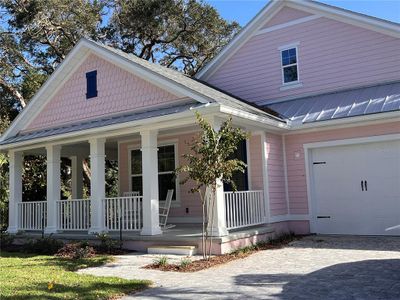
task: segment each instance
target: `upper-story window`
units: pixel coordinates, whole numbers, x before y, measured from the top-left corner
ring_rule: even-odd
[[[87,72],[86,75],[87,90],[86,94],[86,98],[88,99],[93,97],[97,97],[97,71],[95,70],[96,71]]]
[[[298,51],[297,47],[290,47],[282,49],[281,50],[281,54],[282,76],[282,80],[284,85],[287,84],[294,83],[299,81],[298,66]]]

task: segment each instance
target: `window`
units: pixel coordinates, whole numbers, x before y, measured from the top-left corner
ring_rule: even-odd
[[[97,97],[97,70],[86,73],[87,90],[86,95],[86,97],[87,99],[95,97]]]
[[[294,82],[298,82],[298,64],[297,51],[297,47],[294,47],[290,48],[281,50],[282,75],[283,83],[284,84],[292,83]]]
[[[158,146],[158,170],[159,192],[159,196],[161,200],[165,200],[165,198],[169,189],[173,189],[174,191],[173,200],[176,200],[176,183],[177,185],[176,178],[174,172],[176,167],[175,154],[175,145],[167,145],[163,146]],[[131,151],[131,191],[139,191],[141,195],[143,194],[142,177],[142,154],[140,149],[136,149]]]
[[[244,191],[248,190],[248,171],[246,166],[244,173],[238,171],[233,174],[232,179],[235,183],[238,191]],[[239,145],[236,152],[231,156],[231,159],[238,159],[242,161],[246,164],[247,164],[247,156],[246,141],[242,141]],[[224,191],[231,191],[233,190],[231,184],[224,183]]]

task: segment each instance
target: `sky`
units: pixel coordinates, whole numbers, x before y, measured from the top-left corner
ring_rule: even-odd
[[[400,0],[320,0],[319,2],[339,7],[361,13],[384,19],[394,22],[400,23]],[[267,0],[207,0],[205,1],[215,7],[224,18],[232,21],[235,20],[242,26],[246,25],[269,1]]]

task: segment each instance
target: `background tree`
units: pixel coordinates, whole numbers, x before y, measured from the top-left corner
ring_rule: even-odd
[[[0,134],[4,132],[8,125],[28,103],[39,88],[78,41],[82,37],[100,41],[147,60],[193,75],[219,51],[239,31],[239,25],[235,22],[229,22],[223,19],[213,7],[201,1],[186,0],[23,0],[0,0]],[[25,159],[24,185],[45,193],[44,157],[30,156]],[[106,172],[108,193],[115,194],[115,183],[116,163],[108,163],[112,170]],[[68,160],[63,160],[62,190],[65,198],[68,194],[68,167]],[[6,169],[8,165],[6,156],[0,175],[0,189],[7,191]],[[84,162],[84,190],[89,192],[90,172],[89,162]],[[0,192],[0,202],[6,201],[7,196]],[[37,172],[42,175],[34,177],[30,175]]]
[[[206,242],[208,237],[206,233],[207,223],[206,218],[208,218],[208,222],[213,219],[215,195],[218,180],[231,184],[233,190],[236,191],[236,185],[232,178],[235,172],[244,172],[246,165],[243,161],[231,158],[233,153],[237,150],[239,143],[247,138],[247,133],[241,129],[232,127],[232,117],[222,123],[219,130],[214,129],[212,125],[203,118],[200,114],[196,112],[196,118],[202,132],[188,144],[192,153],[182,154],[188,163],[179,167],[176,172],[185,174],[185,178],[181,182],[182,185],[190,181],[194,185],[190,190],[191,193],[198,193],[202,207],[202,247],[203,257],[206,258]],[[210,238],[209,247],[209,255],[211,255],[212,240]],[[206,205],[208,205],[208,216],[206,215]],[[206,193],[207,189],[211,193]]]

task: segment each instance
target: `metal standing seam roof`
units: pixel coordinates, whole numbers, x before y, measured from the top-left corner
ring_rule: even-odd
[[[183,104],[165,108],[157,108],[150,110],[139,112],[126,113],[82,122],[72,123],[67,125],[34,131],[27,133],[17,135],[0,142],[1,145],[25,141],[40,138],[84,130],[118,124],[127,122],[143,120],[150,118],[164,116],[182,112],[195,109],[204,105],[200,103],[196,102],[194,103]]]
[[[400,82],[393,82],[395,83],[382,84],[374,86],[360,88],[349,90],[330,93],[280,102],[267,105],[265,106],[275,111],[286,118],[290,120],[292,125],[297,125],[322,121],[329,120],[380,113],[400,110]]]

